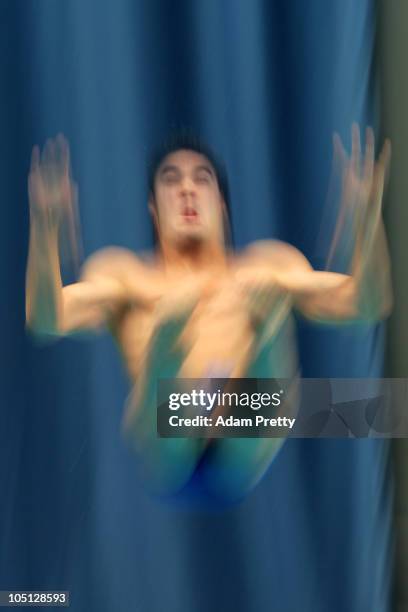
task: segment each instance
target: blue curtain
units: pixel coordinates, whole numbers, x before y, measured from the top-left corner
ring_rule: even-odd
[[[24,332],[24,279],[28,240],[28,213],[26,182],[31,146],[61,131],[71,142],[73,173],[78,183],[85,256],[104,245],[115,244],[138,250],[151,248],[151,226],[147,211],[146,154],[173,126],[188,125],[198,130],[226,161],[231,185],[234,235],[238,248],[255,239],[279,238],[297,245],[317,268],[325,263],[318,241],[330,173],[332,132],[338,130],[349,147],[350,123],[376,124],[374,57],[375,12],[373,0],[294,1],[240,0],[95,0],[0,0],[0,104],[1,276],[3,285],[0,435],[0,590],[70,590],[72,611],[125,612],[275,611],[280,612],[384,612],[389,609],[391,574],[391,498],[388,471],[388,446],[381,440],[289,440],[256,490],[238,505],[218,510],[151,500],[137,480],[133,455],[125,449],[119,431],[123,403],[130,388],[112,340],[103,335],[80,341],[64,340],[49,346],[37,346]],[[304,377],[378,376],[382,370],[382,327],[318,328],[298,319],[298,337]],[[335,210],[325,215],[329,232],[335,217]]]

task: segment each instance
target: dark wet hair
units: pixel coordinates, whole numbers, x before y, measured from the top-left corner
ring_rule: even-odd
[[[226,245],[233,247],[232,223],[229,188],[227,173],[225,165],[209,146],[195,133],[190,128],[183,128],[172,132],[158,147],[152,151],[148,164],[148,186],[149,194],[155,195],[154,185],[157,172],[164,159],[170,154],[180,150],[186,150],[193,151],[204,156],[209,161],[215,172],[219,190],[225,203],[227,219],[224,224],[224,232]],[[157,236],[154,228],[154,241],[157,245]]]

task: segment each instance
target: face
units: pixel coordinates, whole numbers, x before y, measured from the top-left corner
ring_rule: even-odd
[[[206,157],[193,151],[185,150],[179,150],[166,156],[158,169],[155,179],[155,196],[151,208],[158,233],[161,241],[177,246],[185,245],[190,243],[223,242],[224,238],[224,226],[223,222],[225,206],[222,196],[219,190],[217,179],[214,169]]]

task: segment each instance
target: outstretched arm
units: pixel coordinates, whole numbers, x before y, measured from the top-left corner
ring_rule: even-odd
[[[290,292],[295,307],[307,317],[318,322],[335,322],[376,321],[388,315],[392,307],[392,294],[389,257],[384,227],[381,216],[381,206],[385,179],[390,157],[390,144],[386,142],[378,161],[374,164],[374,137],[371,129],[367,130],[367,139],[364,159],[361,161],[359,129],[353,125],[352,156],[348,158],[338,136],[335,137],[335,150],[343,170],[342,207],[332,246],[334,251],[337,247],[338,237],[344,229],[344,219],[352,219],[351,227],[354,234],[354,249],[351,266],[348,274],[314,270],[306,258],[293,246],[277,241],[255,243],[247,252],[247,264],[239,273],[243,284],[263,293],[269,287]]]
[[[68,144],[61,135],[54,141],[48,140],[41,157],[38,147],[34,147],[28,182],[30,210],[30,237],[26,279],[26,318],[27,326],[35,335],[50,336],[59,336],[85,329],[91,329],[100,326],[109,312],[120,304],[125,298],[125,289],[114,275],[103,274],[103,266],[91,266],[81,282],[63,287],[61,279],[58,237],[61,223],[73,223],[75,211],[76,188],[70,176]]]
[[[346,230],[345,223],[349,218],[349,231],[353,232],[354,246],[349,274],[342,275],[326,272],[314,273],[316,282],[322,286],[297,294],[297,305],[306,315],[319,320],[329,319],[342,320],[376,321],[387,316],[392,309],[392,294],[390,264],[384,225],[382,218],[382,203],[385,181],[389,165],[391,149],[389,141],[386,141],[377,162],[375,162],[375,146],[372,128],[367,128],[364,157],[361,153],[360,136],[358,125],[352,125],[352,153],[349,159],[338,135],[334,136],[335,158],[342,172],[342,195],[341,208],[330,255],[332,257],[338,246],[339,238]]]

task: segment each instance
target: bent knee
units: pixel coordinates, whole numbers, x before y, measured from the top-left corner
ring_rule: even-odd
[[[132,439],[128,435],[127,440],[137,461],[137,472],[143,484],[150,493],[156,496],[163,497],[171,496],[182,490],[191,478],[196,468],[201,455],[201,449],[199,445],[199,440],[179,438],[171,439],[153,437],[142,442],[137,437]]]
[[[214,496],[225,501],[233,502],[239,501],[252,492],[262,479],[273,463],[283,444],[284,440],[280,439],[259,440],[251,439],[229,439],[227,444],[225,439],[223,444],[218,448],[203,469],[203,476],[206,488]]]

